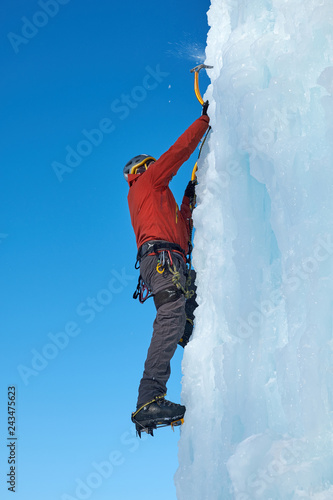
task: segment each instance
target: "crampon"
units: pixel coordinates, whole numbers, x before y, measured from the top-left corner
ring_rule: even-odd
[[[140,422],[136,421],[134,417],[132,417],[133,424],[134,422],[136,426],[137,437],[141,438],[141,434],[144,432],[154,437],[154,430],[158,428],[164,427],[171,426],[172,430],[176,427],[182,425],[184,422],[184,418],[177,419],[170,421],[172,420],[155,421],[153,420]]]

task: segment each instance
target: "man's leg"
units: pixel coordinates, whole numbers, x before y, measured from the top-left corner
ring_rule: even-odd
[[[153,327],[153,333],[145,364],[144,372],[139,386],[138,407],[153,399],[155,397],[166,393],[166,384],[170,376],[170,361],[177,347],[177,343],[183,334],[186,320],[185,309],[185,298],[182,293],[176,300],[162,304],[158,307],[155,321]],[[172,275],[166,268],[163,274],[159,274],[156,270],[157,260],[155,256],[147,256],[141,263],[141,274],[145,282],[149,287],[154,295],[164,290],[174,287],[172,280]],[[185,265],[181,258],[173,254],[173,258],[181,277],[180,280],[183,287],[185,284]]]
[[[182,337],[179,342],[182,347],[186,346],[192,334],[194,325],[194,317],[195,317],[194,313],[198,305],[196,301],[197,295],[196,293],[197,287],[195,283],[196,273],[194,269],[191,269],[190,274],[190,284],[188,284],[187,290],[192,294],[191,297],[186,300],[185,308],[186,318],[186,322],[184,331]]]

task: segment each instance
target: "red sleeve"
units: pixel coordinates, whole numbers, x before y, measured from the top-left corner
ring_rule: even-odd
[[[188,197],[184,196],[182,202],[180,210],[180,212],[186,224],[187,234],[188,232],[188,239],[190,236],[190,221],[192,217],[192,213],[190,207],[190,200]]]
[[[191,156],[204,134],[208,127],[209,121],[209,116],[203,115],[194,122],[178,139],[148,170],[151,176],[154,188],[162,188],[168,185],[171,179],[177,172],[183,163]]]
[[[190,207],[190,199],[186,196],[184,196],[182,202],[181,206],[180,211],[185,219],[190,219],[192,215],[192,213]]]

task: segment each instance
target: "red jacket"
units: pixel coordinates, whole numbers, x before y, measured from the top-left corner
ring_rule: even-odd
[[[165,153],[154,163],[150,165],[147,171],[141,174],[128,174],[128,182],[130,187],[128,195],[128,201],[132,225],[136,236],[137,247],[150,240],[163,240],[177,244],[186,252],[188,251],[190,211],[188,198],[184,196],[180,210],[169,187],[169,182],[184,162],[191,156],[208,127],[209,120],[208,116],[203,115],[193,123]]]

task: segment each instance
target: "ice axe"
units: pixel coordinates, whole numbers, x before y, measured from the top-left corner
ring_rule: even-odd
[[[211,69],[214,67],[212,66],[207,65],[203,64],[201,64],[197,66],[190,70],[190,72],[194,73],[194,86],[195,94],[200,104],[203,105],[204,103],[199,88],[199,73],[201,69]],[[197,166],[197,162],[196,162],[193,169],[191,179],[193,181],[195,181],[196,177]],[[198,160],[199,159],[201,151],[203,144],[202,145],[200,149]],[[207,136],[205,136],[205,138],[203,142],[204,143]]]
[[[201,69],[211,69],[214,67],[212,66],[207,65],[203,64],[201,64],[197,66],[190,70],[190,72],[194,73],[194,86],[195,94],[197,98],[201,105],[205,104],[201,96],[199,88],[199,73]]]

